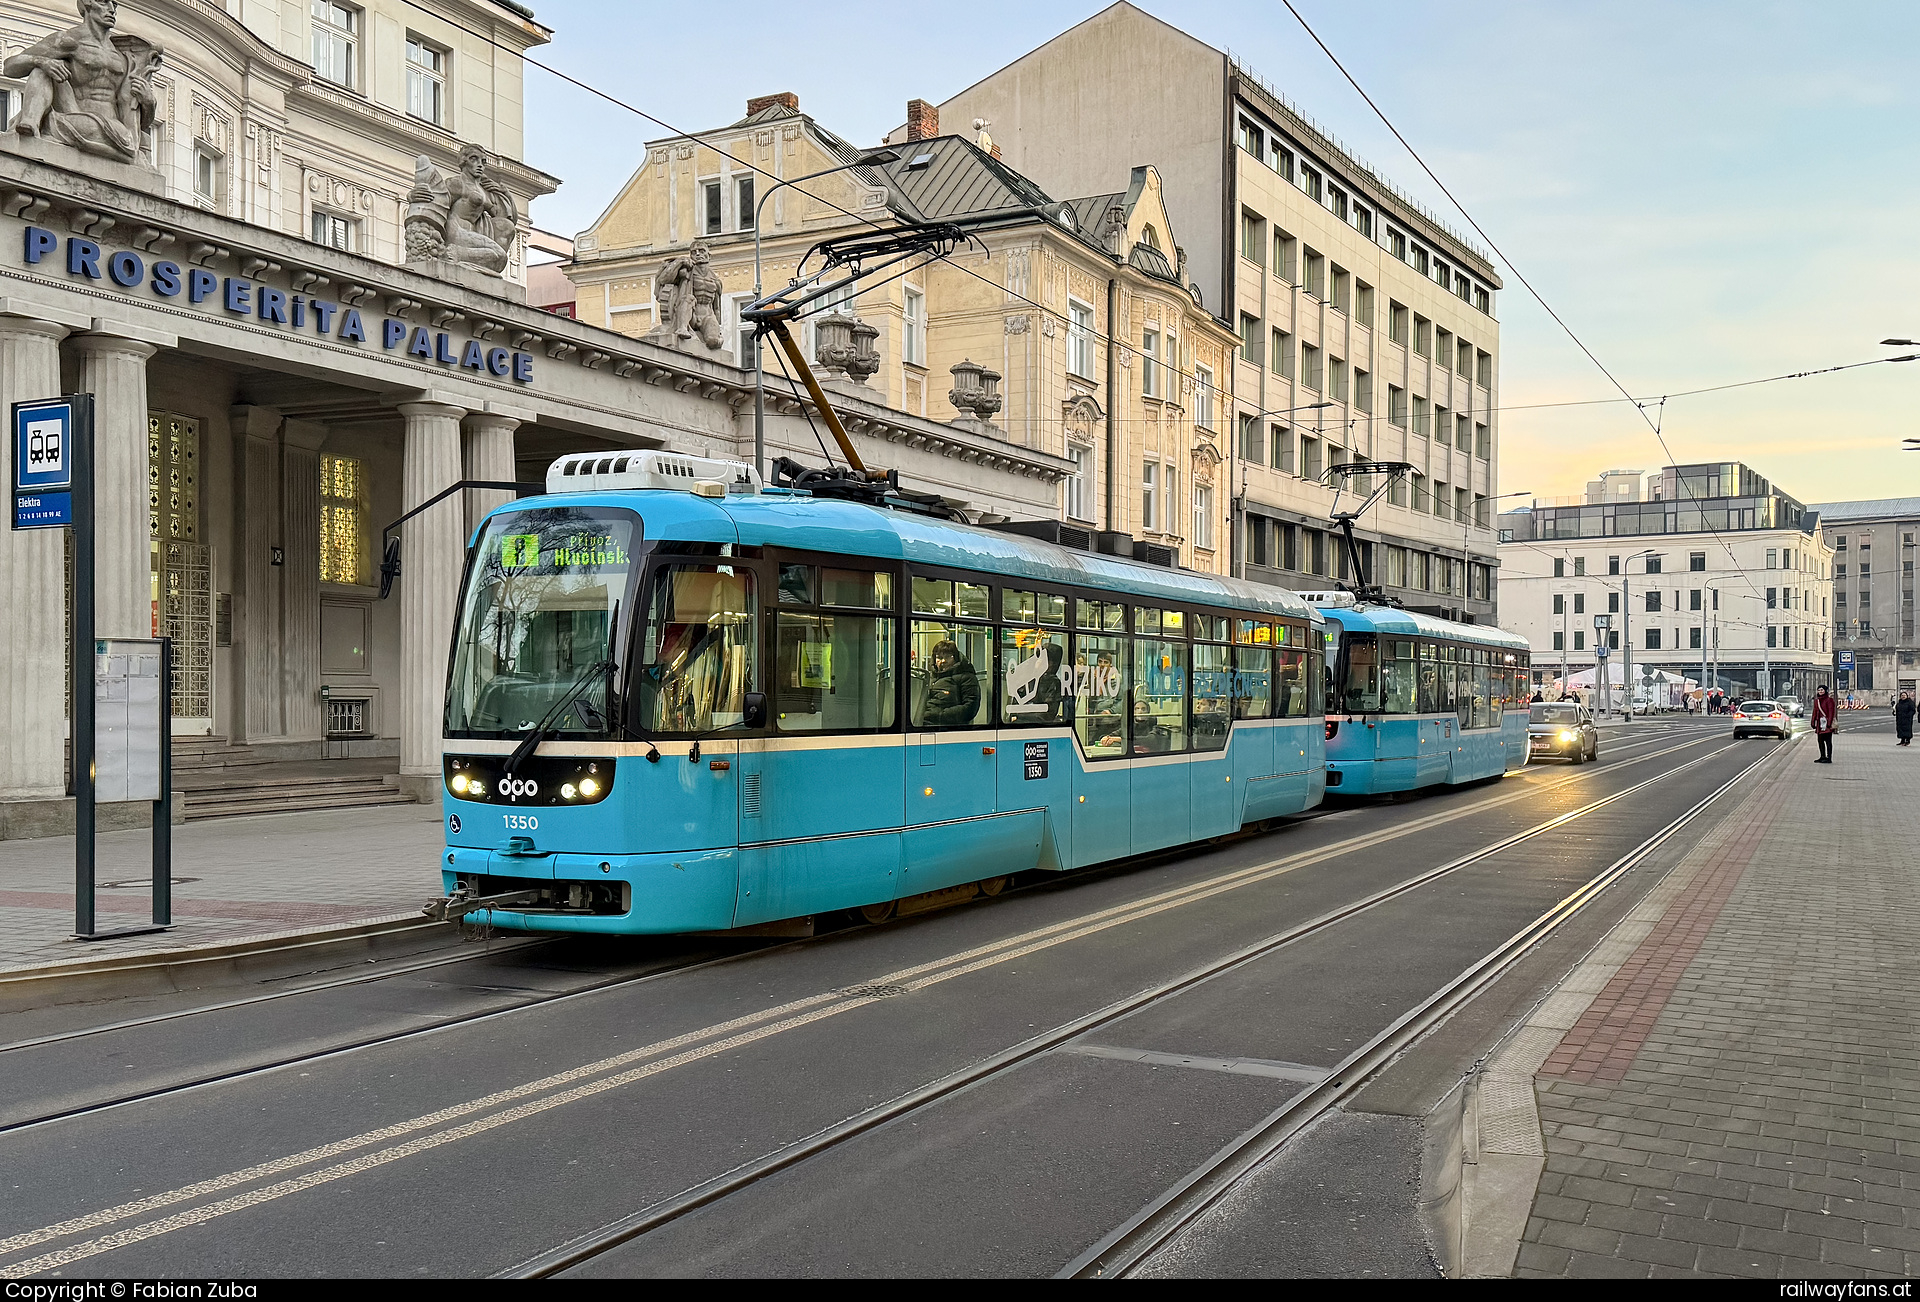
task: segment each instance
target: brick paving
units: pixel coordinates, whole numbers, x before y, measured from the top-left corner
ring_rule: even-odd
[[[413,913],[440,893],[439,856],[443,841],[437,806],[399,805],[202,821],[173,827],[173,930],[160,934],[81,943],[73,939],[73,838],[0,841],[0,973],[47,964],[173,950]],[[133,925],[150,916],[149,831],[106,832],[98,837],[96,907],[102,926]]]
[[[1837,740],[1835,766],[1814,766],[1815,747],[1799,742],[1687,858],[1695,876],[1547,1059],[1534,1083],[1547,1160],[1516,1258],[1515,1275],[1591,1277],[1745,1276],[1769,1278],[1896,1277],[1920,1273],[1920,751],[1895,749],[1890,727],[1851,730]]]

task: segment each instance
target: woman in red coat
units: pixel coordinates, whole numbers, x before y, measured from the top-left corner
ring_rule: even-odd
[[[1811,711],[1811,726],[1818,739],[1820,755],[1816,763],[1832,763],[1832,746],[1837,717],[1837,701],[1829,692],[1826,686],[1821,685],[1817,690]]]

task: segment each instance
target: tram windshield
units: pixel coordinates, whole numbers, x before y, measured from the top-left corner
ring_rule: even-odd
[[[455,735],[512,735],[532,727],[596,665],[616,659],[613,642],[622,605],[630,606],[640,522],[628,511],[568,507],[536,509],[491,517],[475,554],[461,611],[445,717],[446,732]],[[547,728],[559,735],[605,736],[613,713],[608,699],[612,674],[580,689],[577,704],[569,705]]]

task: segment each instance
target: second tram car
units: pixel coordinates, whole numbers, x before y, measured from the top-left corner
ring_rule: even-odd
[[[978,884],[991,892],[1015,870],[1074,868],[1213,837],[1318,805],[1324,788],[1323,618],[1291,591],[1083,552],[1004,532],[799,493],[623,489],[603,472],[584,482],[557,462],[546,495],[499,507],[477,529],[459,610],[444,723],[445,888],[468,899],[502,899],[486,916],[496,926],[542,930],[651,933],[740,929],[849,908],[880,921],[900,899]],[[570,481],[594,491],[551,495]]]
[[[1496,777],[1527,763],[1529,645],[1524,638],[1489,626],[1461,624],[1386,606],[1355,603],[1351,597],[1308,593],[1324,618],[1330,685],[1327,718],[1327,786],[1341,795],[1381,794]]]

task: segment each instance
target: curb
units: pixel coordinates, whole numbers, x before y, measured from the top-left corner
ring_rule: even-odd
[[[409,932],[457,932],[457,923],[428,921],[418,910],[369,918],[350,923],[278,931],[191,947],[154,947],[107,957],[86,957],[36,965],[0,966],[0,998],[27,989],[34,983],[69,978],[120,974],[242,958]]]

